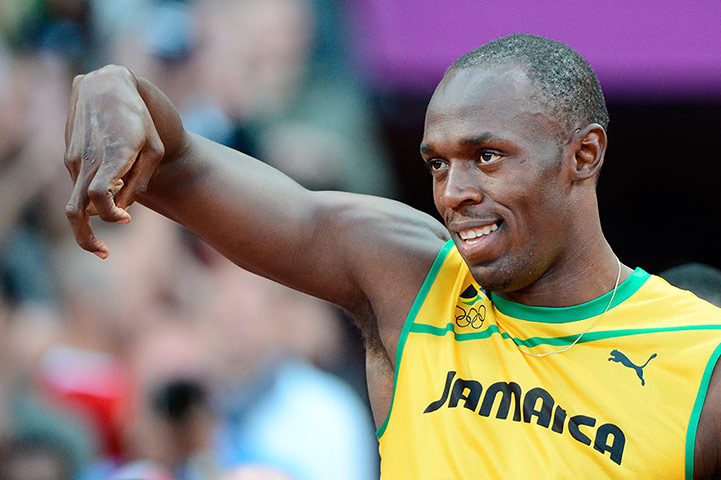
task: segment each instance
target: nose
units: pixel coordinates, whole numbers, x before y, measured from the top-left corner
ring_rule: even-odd
[[[447,174],[442,182],[436,183],[436,188],[439,189],[437,198],[441,205],[447,208],[455,209],[467,205],[480,203],[485,197],[480,185],[480,176],[481,174],[472,162],[457,161],[450,163]]]

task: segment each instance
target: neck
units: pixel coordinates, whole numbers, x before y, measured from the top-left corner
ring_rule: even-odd
[[[599,241],[588,243],[582,242],[583,248],[577,248],[575,252],[568,253],[549,266],[541,276],[526,287],[510,292],[496,293],[503,298],[530,306],[565,307],[582,304],[604,295],[613,289],[620,271],[620,282],[624,281],[633,272],[631,268],[622,265],[603,236],[595,236]]]

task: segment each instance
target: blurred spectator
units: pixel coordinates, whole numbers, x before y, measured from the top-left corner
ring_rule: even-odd
[[[659,275],[673,285],[682,289],[691,291],[697,296],[717,306],[721,307],[721,270],[706,264],[692,262],[686,263],[669,268],[659,273]]]
[[[89,18],[91,37],[95,46],[93,50],[94,55],[90,60],[89,68],[97,68],[109,62],[118,62],[113,53],[109,53],[115,44],[115,39],[132,24],[137,22],[144,10],[157,0],[87,0],[90,7],[90,18]]]
[[[393,169],[379,141],[371,113],[348,64],[339,37],[337,4],[329,0],[198,0],[194,2],[165,1],[150,4],[116,37],[113,61],[129,66],[133,71],[154,81],[178,106],[188,129],[255,156],[275,166],[311,189],[336,189],[392,196],[397,195]]]
[[[70,79],[66,66],[59,58],[24,54],[7,59],[4,69],[0,64],[0,120],[0,183],[0,279],[9,301],[13,303],[36,301],[52,302],[56,294],[49,272],[48,257],[51,238],[46,229],[46,218],[55,217],[56,222],[63,217],[61,211],[56,211],[57,215],[48,215],[40,198],[64,172],[60,157],[63,146],[63,127],[67,106],[67,92]]]
[[[3,326],[0,348],[0,417],[2,421],[0,428],[0,454],[5,455],[0,461],[0,465],[7,467],[4,473],[11,478],[35,478],[21,474],[30,475],[31,470],[24,470],[31,465],[30,460],[36,459],[48,469],[62,466],[62,474],[58,472],[59,478],[71,478],[64,475],[74,476],[91,463],[98,449],[97,438],[93,429],[81,416],[50,401],[44,396],[40,387],[37,367],[40,359],[55,341],[60,333],[60,323],[54,312],[46,307],[27,304],[20,309],[14,309]]]
[[[14,479],[41,478],[73,478],[93,461],[99,447],[95,429],[83,417],[48,398],[43,383],[40,366],[42,359],[64,335],[64,325],[49,257],[53,247],[54,236],[47,227],[62,218],[62,210],[46,209],[42,200],[65,171],[60,160],[63,144],[63,126],[66,113],[70,76],[66,61],[55,53],[42,49],[40,26],[31,23],[45,14],[50,3],[9,1],[0,3],[0,28],[18,50],[8,50],[0,40],[0,200],[0,299],[0,409],[0,464],[2,478]],[[36,27],[37,37],[26,36],[23,32]],[[72,2],[56,2],[59,8]]]
[[[251,147],[250,153],[275,166],[311,189],[336,189],[392,196],[396,193],[392,167],[379,143],[375,125],[344,53],[344,45],[339,34],[337,3],[325,0],[245,0],[237,2],[205,0],[204,19],[207,33],[203,69],[213,98],[230,118],[237,122],[236,147]]]
[[[212,431],[215,424],[215,415],[209,403],[208,382],[208,354],[205,344],[198,341],[199,335],[195,326],[180,322],[168,320],[147,325],[143,336],[138,336],[128,355],[128,363],[133,373],[135,387],[132,402],[133,415],[125,429],[125,448],[123,461],[105,465],[105,477],[99,468],[91,478],[135,478],[143,472],[142,479],[151,474],[178,480],[216,480],[220,474],[212,449]]]
[[[215,349],[212,359],[216,362],[216,403],[220,414],[216,448],[222,465],[226,469],[248,463],[255,463],[274,467],[299,480],[346,479],[370,479],[378,477],[375,435],[369,410],[349,385],[338,378],[320,370],[307,360],[309,351],[315,355],[337,355],[339,320],[329,305],[239,269],[223,259],[212,267],[212,290],[203,324],[209,342]]]
[[[0,480],[72,480],[74,474],[71,463],[61,445],[59,445],[44,437],[40,438],[15,439],[4,446],[0,451]]]
[[[43,52],[63,59],[77,68],[81,68],[92,45],[89,35],[89,4],[87,0],[4,0],[0,4],[0,30],[10,45],[19,50]]]
[[[134,425],[148,408],[146,400],[151,394],[148,389],[157,387],[143,383],[143,376],[135,357],[138,344],[150,336],[154,339],[174,338],[175,324],[184,320],[183,306],[177,302],[173,290],[180,278],[176,270],[184,258],[177,227],[170,221],[144,210],[134,212],[133,222],[125,228],[109,228],[106,237],[114,248],[112,257],[105,262],[99,262],[87,255],[71,241],[56,251],[55,264],[65,307],[65,325],[62,338],[42,358],[41,371],[44,384],[52,398],[85,414],[102,435],[104,454],[112,467],[151,456],[148,452],[137,448],[137,439],[132,438]],[[168,361],[186,358],[189,354],[186,350],[170,355]],[[160,362],[150,360],[143,368],[155,369]],[[152,449],[165,443],[149,442],[145,448]],[[157,350],[162,343],[152,346]],[[194,299],[189,294],[188,303]]]

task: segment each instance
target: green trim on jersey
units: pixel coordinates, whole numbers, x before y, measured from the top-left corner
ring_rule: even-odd
[[[704,371],[698,394],[693,408],[687,432],[686,443],[685,448],[686,452],[685,459],[685,473],[686,480],[693,480],[694,473],[695,443],[698,424],[705,401],[711,377],[718,359],[721,354],[721,344],[714,351],[710,358]]]
[[[452,239],[446,242],[438,254],[409,312],[399,339],[396,354],[396,360],[394,370],[394,377],[393,394],[390,406],[384,422],[377,430],[376,435],[379,440],[385,431],[388,424],[393,407],[400,364],[403,350],[408,334],[419,311],[424,302],[429,291],[435,281],[436,277],[442,266],[449,252],[454,245]]]
[[[548,307],[530,306],[518,303],[505,299],[490,291],[490,298],[501,313],[514,318],[530,321],[548,323],[563,323],[584,320],[602,314],[607,308],[612,308],[620,304],[629,298],[643,285],[650,275],[641,268],[637,268],[632,274],[618,286],[613,302],[609,307],[613,290],[591,301],[577,305],[566,307]]]
[[[519,346],[534,347],[543,345],[558,346],[565,346],[575,341],[579,337],[577,333],[561,337],[534,337],[523,339],[512,337],[507,333],[501,332],[495,324],[482,331],[463,333],[456,332],[453,324],[449,323],[443,328],[425,324],[412,324],[411,331],[417,333],[424,333],[436,336],[444,336],[449,332],[453,333],[455,341],[461,341],[480,340],[489,338],[494,334],[500,334],[502,338],[511,340]],[[721,325],[693,325],[689,326],[651,328],[614,330],[590,332],[585,333],[578,343],[586,343],[599,340],[643,334],[696,330],[721,330]]]

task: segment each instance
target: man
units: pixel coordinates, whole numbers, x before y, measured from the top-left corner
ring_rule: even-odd
[[[528,35],[516,35],[496,40],[461,58],[448,70],[429,103],[421,152],[433,176],[435,202],[446,228],[427,216],[394,201],[336,192],[309,192],[264,164],[184,131],[174,107],[152,84],[119,67],[108,67],[75,80],[66,134],[66,164],[76,185],[66,211],[79,245],[105,259],[109,249],[90,229],[90,213],[110,222],[129,222],[127,207],[134,199],[196,232],[241,267],[343,307],[358,321],[366,338],[368,386],[379,435],[383,478],[520,478],[522,474],[546,478],[704,478],[721,471],[718,454],[721,388],[711,375],[721,341],[720,311],[642,271],[622,266],[601,233],[595,189],[606,146],[607,113],[598,82],[587,63],[573,50],[557,42]]]

